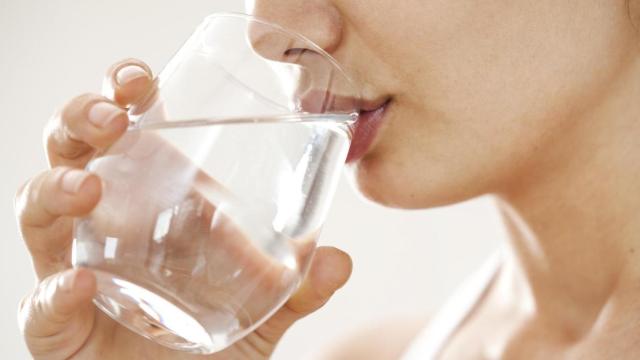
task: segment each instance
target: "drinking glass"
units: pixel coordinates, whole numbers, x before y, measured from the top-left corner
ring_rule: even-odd
[[[171,348],[196,353],[218,352],[254,330],[286,302],[307,272],[348,151],[353,124],[358,118],[360,92],[336,61],[307,38],[279,26],[248,15],[225,13],[208,16],[159,74],[144,96],[128,109],[131,122],[128,130],[116,143],[90,160],[86,169],[102,177],[102,199],[89,215],[75,220],[72,264],[93,269],[98,279],[98,292],[94,299],[96,306],[121,324],[139,334]]]

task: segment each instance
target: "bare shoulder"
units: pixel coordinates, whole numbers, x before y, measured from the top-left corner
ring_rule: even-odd
[[[387,318],[367,324],[340,339],[333,347],[315,356],[312,360],[352,360],[356,359],[379,360],[394,360],[399,359],[402,354],[413,339],[426,325],[428,320],[428,316],[422,314],[418,314],[410,317],[401,317]]]

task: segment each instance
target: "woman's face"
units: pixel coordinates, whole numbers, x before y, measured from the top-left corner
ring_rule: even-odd
[[[447,204],[511,186],[547,157],[556,144],[607,95],[611,86],[637,58],[637,33],[630,20],[627,0],[400,0],[247,0],[247,8],[255,14],[304,34],[334,56],[363,88],[366,100],[390,97],[391,101],[377,135],[365,156],[350,166],[354,178],[364,196],[388,206],[407,208],[421,208]]]

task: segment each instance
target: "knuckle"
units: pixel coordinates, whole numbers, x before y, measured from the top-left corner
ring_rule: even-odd
[[[36,288],[31,297],[31,302],[30,300],[29,305],[33,310],[37,314],[42,314],[45,312],[47,304],[46,295],[47,297],[47,289],[49,288],[51,277],[47,277],[42,281],[39,284]]]
[[[18,322],[22,331],[27,333],[34,331],[39,317],[47,316],[50,311],[48,298],[52,295],[52,275],[37,284],[35,288],[21,299],[18,309]]]
[[[35,213],[31,210],[35,207],[40,207],[46,211],[46,207],[43,203],[43,198],[42,194],[53,190],[46,185],[57,182],[61,175],[69,169],[65,167],[57,167],[50,170],[46,170],[26,182],[18,189],[14,202],[15,211],[21,230],[31,225],[30,214]]]
[[[31,321],[33,312],[33,291],[23,296],[20,300],[18,304],[18,309],[17,313],[18,317],[18,325],[21,332],[24,333],[28,325]]]
[[[35,177],[28,180],[21,185],[16,192],[14,198],[14,211],[17,218],[21,226],[24,227],[27,210],[29,206],[30,200],[37,197],[37,192],[34,188],[37,177]]]
[[[55,110],[48,120],[43,130],[42,136],[44,144],[46,149],[48,149],[53,139],[57,138],[60,131],[61,116],[62,108]]]
[[[51,154],[57,154],[69,160],[74,160],[87,154],[91,147],[77,137],[78,126],[86,116],[87,112],[89,106],[97,102],[106,100],[107,99],[95,93],[85,92],[73,98],[66,103],[51,116],[44,129],[43,134],[43,140],[46,152],[51,164]]]
[[[30,310],[30,312],[39,316],[50,313],[50,300],[55,290],[55,282],[53,281],[56,277],[55,273],[54,275],[49,276],[44,279],[37,285],[35,289],[31,295],[27,305]]]
[[[14,207],[14,211],[17,215],[18,214],[20,213],[24,206],[24,202],[25,194],[28,190],[30,185],[33,180],[34,179],[28,179],[28,180],[24,182],[19,186],[14,195],[14,202],[13,200]]]

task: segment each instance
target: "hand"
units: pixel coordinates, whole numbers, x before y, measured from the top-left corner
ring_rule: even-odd
[[[34,290],[21,301],[19,312],[19,325],[34,359],[94,359],[130,359],[139,358],[168,359],[197,358],[193,355],[167,349],[132,333],[95,308],[91,301],[96,291],[96,278],[90,269],[70,269],[70,256],[73,217],[89,214],[101,198],[101,180],[95,175],[82,170],[95,153],[108,147],[125,133],[129,120],[124,107],[134,105],[155,85],[147,65],[137,60],[128,59],[112,65],[105,78],[104,95],[84,94],[73,99],[54,115],[45,130],[47,156],[51,169],[43,172],[23,185],[16,196],[15,206],[22,236],[32,257],[38,284]],[[221,352],[210,355],[207,359],[265,359],[269,357],[281,337],[294,322],[319,308],[346,282],[351,272],[351,260],[346,253],[331,247],[321,247],[316,250],[310,269],[299,290],[269,319],[252,333]]]

